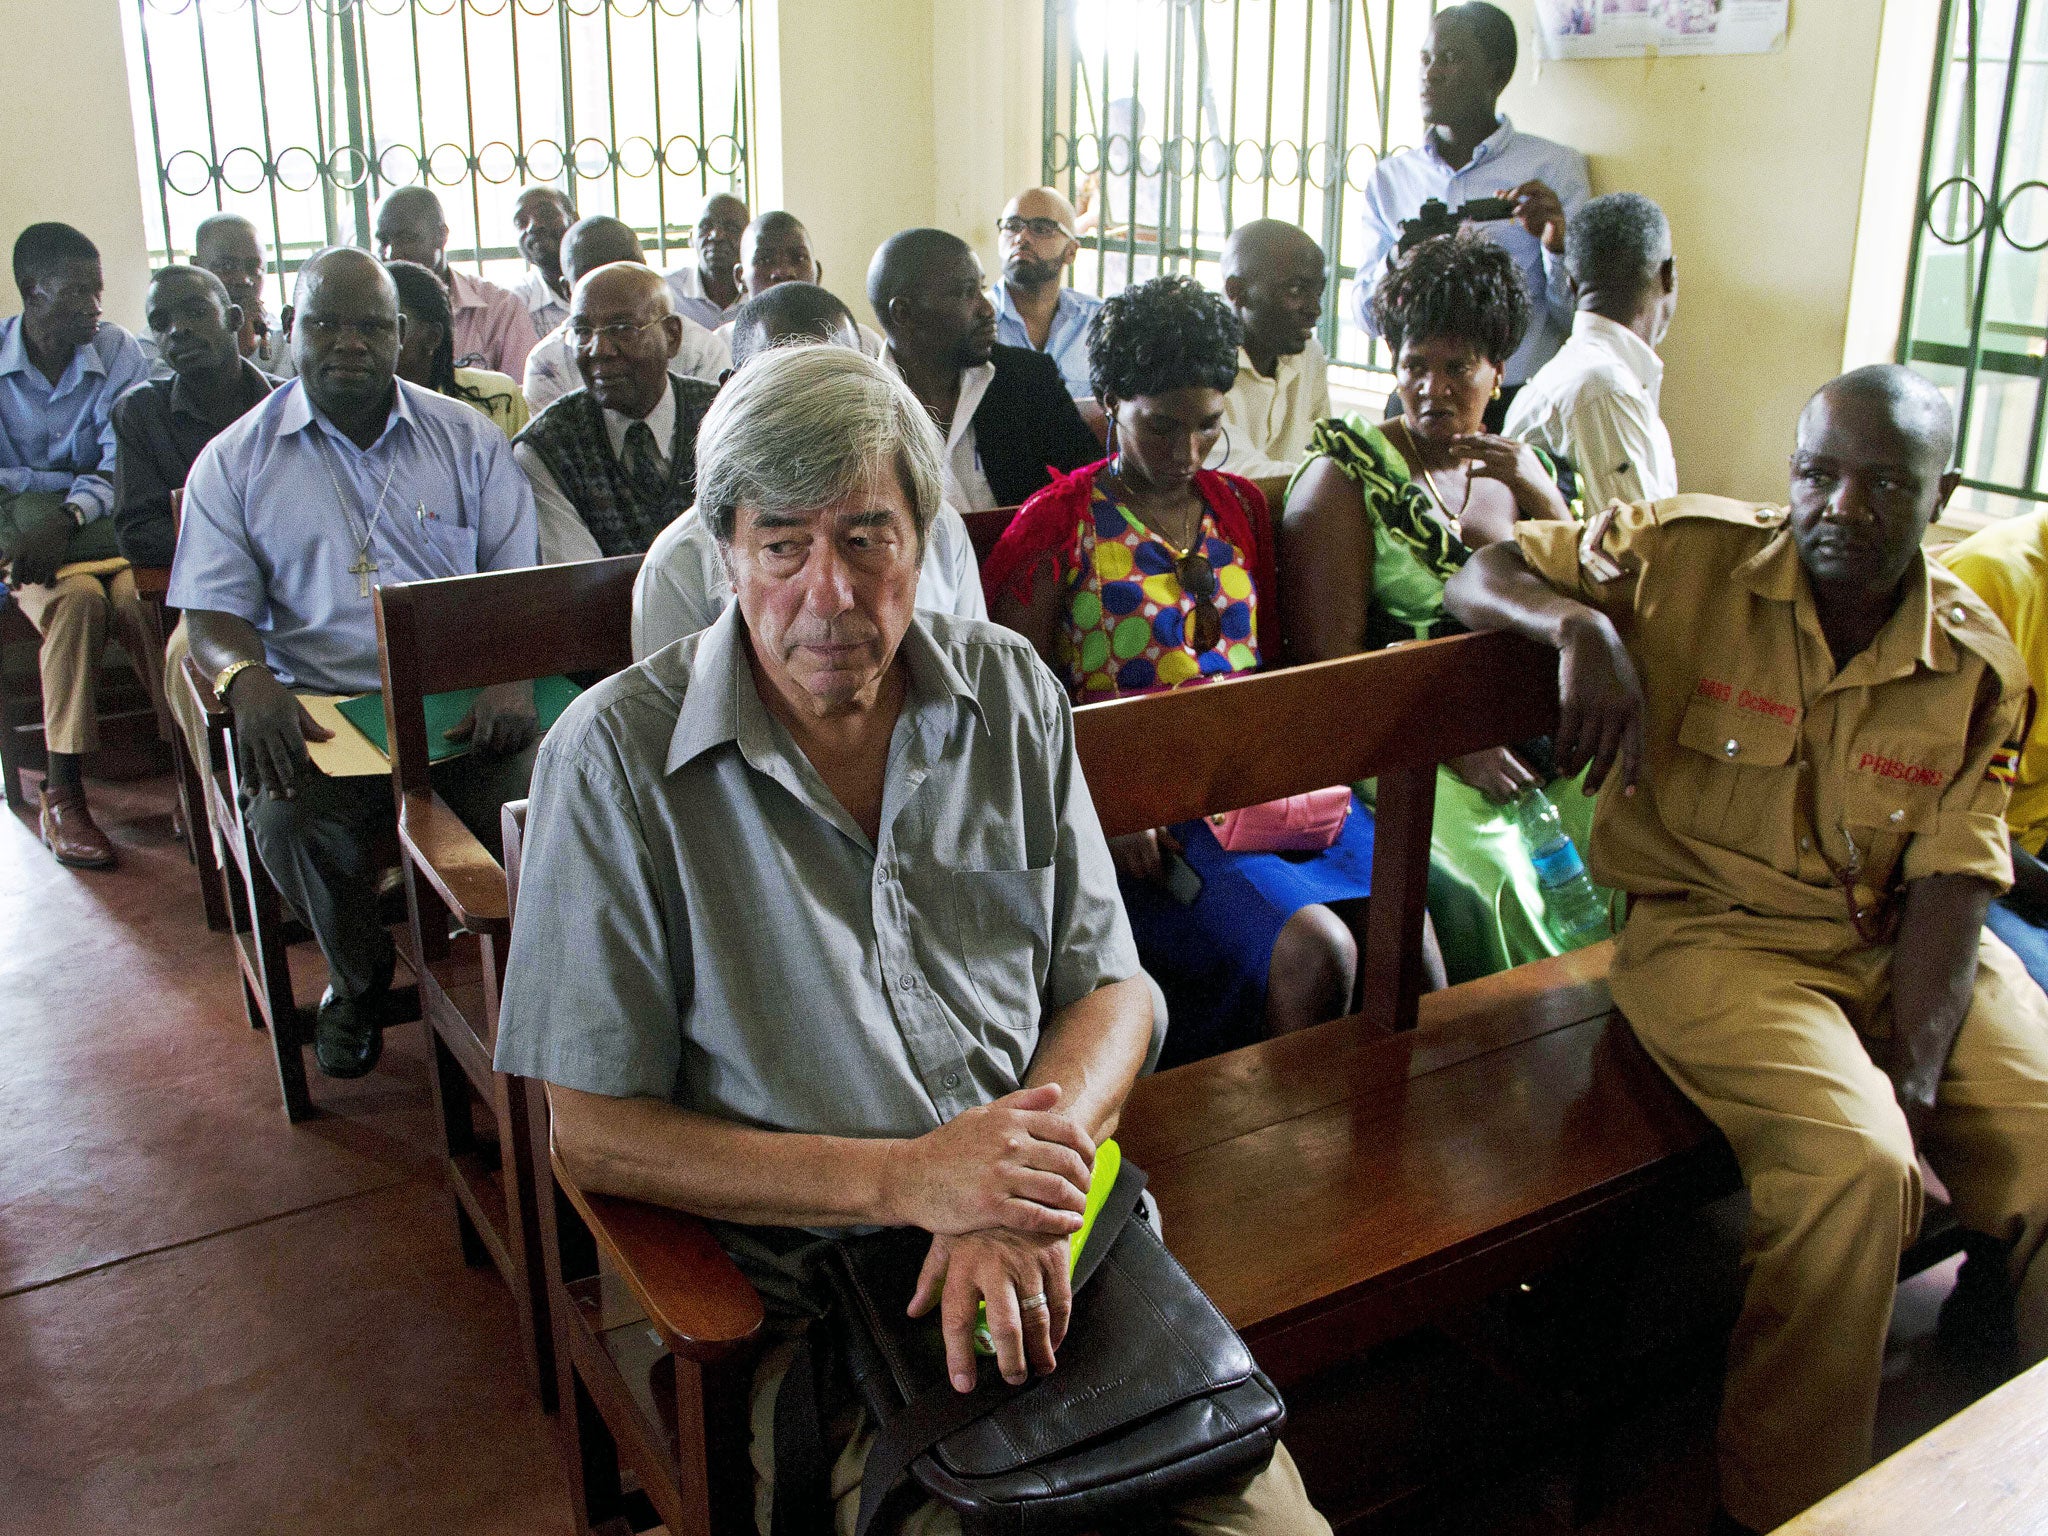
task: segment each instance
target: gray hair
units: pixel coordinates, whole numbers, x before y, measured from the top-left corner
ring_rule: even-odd
[[[944,448],[930,415],[900,377],[865,354],[840,346],[794,345],[769,349],[727,380],[700,426],[696,465],[697,507],[719,543],[731,545],[739,509],[810,512],[852,496],[884,470],[895,474],[911,504],[920,551],[943,498]]]
[[[1616,192],[1589,200],[1567,221],[1565,263],[1568,274],[1581,290],[1634,294],[1654,283],[1659,268],[1672,254],[1670,223],[1653,200],[1633,192]]]

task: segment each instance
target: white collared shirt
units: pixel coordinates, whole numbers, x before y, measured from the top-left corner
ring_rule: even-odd
[[[524,275],[510,290],[526,304],[537,336],[542,338],[568,318],[569,301],[556,293],[538,268],[529,267]]]
[[[538,518],[540,564],[551,564],[603,558],[603,551],[539,453],[526,443],[514,443],[513,458],[531,483]],[[675,424],[675,392],[672,382],[646,418],[635,418],[610,408],[602,408],[602,416],[613,457],[623,463],[627,431],[636,419],[644,419],[653,435],[657,459],[665,471]]]
[[[1583,503],[1589,513],[1603,509],[1614,499],[1630,502],[1658,500],[1678,494],[1679,482],[1671,441],[1658,409],[1664,365],[1653,349],[1635,332],[1603,316],[1584,311],[1576,312],[1570,336],[1558,353],[1531,377],[1509,405],[1504,433],[1569,459],[1578,473]]]
[[[1224,420],[1228,444],[1222,470],[1256,480],[1290,475],[1304,459],[1314,425],[1332,413],[1326,355],[1318,339],[1311,337],[1302,353],[1279,357],[1272,378],[1259,373],[1244,348],[1239,348],[1236,380],[1225,397]]]
[[[693,256],[681,266],[662,274],[671,291],[676,311],[709,330],[714,330],[731,319],[745,295],[736,296],[733,305],[723,308],[705,294],[702,274]]]
[[[982,469],[973,424],[973,415],[996,373],[992,362],[975,365],[962,370],[958,398],[947,433],[945,495],[946,502],[961,512],[990,510],[999,504]],[[902,378],[902,372],[890,348],[885,347],[882,360]]]

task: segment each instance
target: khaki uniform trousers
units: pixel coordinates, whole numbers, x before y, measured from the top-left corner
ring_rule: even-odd
[[[26,584],[14,589],[14,598],[42,638],[39,655],[47,750],[77,755],[95,750],[99,744],[96,697],[98,675],[110,630],[117,631],[136,671],[143,678],[159,720],[163,719],[162,673],[153,627],[130,570],[105,577],[72,574],[53,585]]]
[[[186,745],[190,759],[203,781],[207,774],[209,761],[205,719],[182,674],[183,661],[191,653],[186,620],[181,616],[166,644],[164,656],[164,687],[167,709]]]
[[[1311,1506],[1296,1468],[1284,1445],[1277,1447],[1270,1465],[1237,1488],[1188,1500],[1172,1511],[1175,1529],[1199,1536],[1330,1536],[1330,1524]],[[776,1394],[796,1346],[793,1341],[770,1348],[757,1369],[750,1397],[751,1457],[755,1471],[756,1523],[760,1536],[770,1536],[774,1458],[773,1429]],[[853,1536],[858,1518],[862,1473],[876,1433],[861,1409],[855,1408],[841,1421],[826,1427],[826,1437],[842,1445],[829,1475],[836,1536]],[[958,1513],[933,1501],[914,1508],[896,1529],[900,1536],[961,1536]]]
[[[1889,1079],[1871,1058],[1890,1037],[1890,947],[1859,948],[1847,922],[1769,918],[1680,899],[1636,902],[1609,977],[1614,998],[1649,1052],[1732,1143],[1751,1197],[1745,1303],[1732,1340],[1719,1435],[1722,1499],[1733,1517],[1770,1530],[1866,1469],[1898,1260],[1920,1226],[1923,1190],[1915,1149]],[[2048,1003],[2011,951],[1987,931],[1982,938],[1973,999],[1950,1056],[1924,1154],[1949,1191],[1962,1224],[2010,1244],[2022,1351],[2032,1361],[2048,1350]]]

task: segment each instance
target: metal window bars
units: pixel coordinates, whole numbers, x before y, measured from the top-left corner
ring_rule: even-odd
[[[276,303],[287,299],[286,275],[313,251],[331,244],[371,245],[373,205],[391,187],[422,183],[440,192],[451,230],[449,258],[506,282],[520,273],[511,217],[521,189],[544,183],[567,191],[581,213],[609,212],[637,228],[657,266],[689,241],[699,200],[727,188],[745,197],[752,180],[752,9],[745,0],[134,0],[124,17],[151,255],[161,261],[189,248],[196,223],[218,210],[244,213],[268,236]]]
[[[1083,252],[1076,265],[1076,286],[1103,293],[1163,272],[1189,271],[1215,286],[1222,243],[1238,223],[1261,217],[1285,218],[1316,234],[1330,262],[1319,336],[1334,363],[1385,370],[1384,349],[1350,324],[1343,300],[1359,244],[1358,203],[1380,158],[1420,141],[1422,128],[1410,69],[1437,8],[1435,0],[1045,0],[1042,176],[1085,208]]]
[[[2044,423],[2048,423],[2048,381],[2043,375],[2048,350],[2048,122],[2048,0],[1944,0],[1937,25],[1937,44],[1897,359],[1917,366],[1942,385],[1957,408],[1957,466],[1964,476],[1954,509],[1964,522],[2008,515],[2048,501],[2043,479]]]

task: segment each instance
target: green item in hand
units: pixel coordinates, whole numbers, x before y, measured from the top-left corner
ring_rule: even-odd
[[[1119,1145],[1111,1138],[1097,1147],[1081,1228],[1069,1239],[1069,1271],[1071,1280],[1100,1210],[1114,1187],[1120,1169],[1121,1155]],[[978,1353],[994,1355],[992,1340],[988,1330],[985,1302],[978,1304],[977,1323],[974,1333],[974,1344]]]
[[[437,763],[469,751],[469,740],[450,740],[447,732],[464,721],[483,688],[470,688],[426,696],[424,708],[430,762]],[[336,708],[381,751],[390,755],[382,693],[373,692],[340,702]],[[551,727],[581,690],[566,677],[554,676],[533,681],[537,730],[543,733]]]

